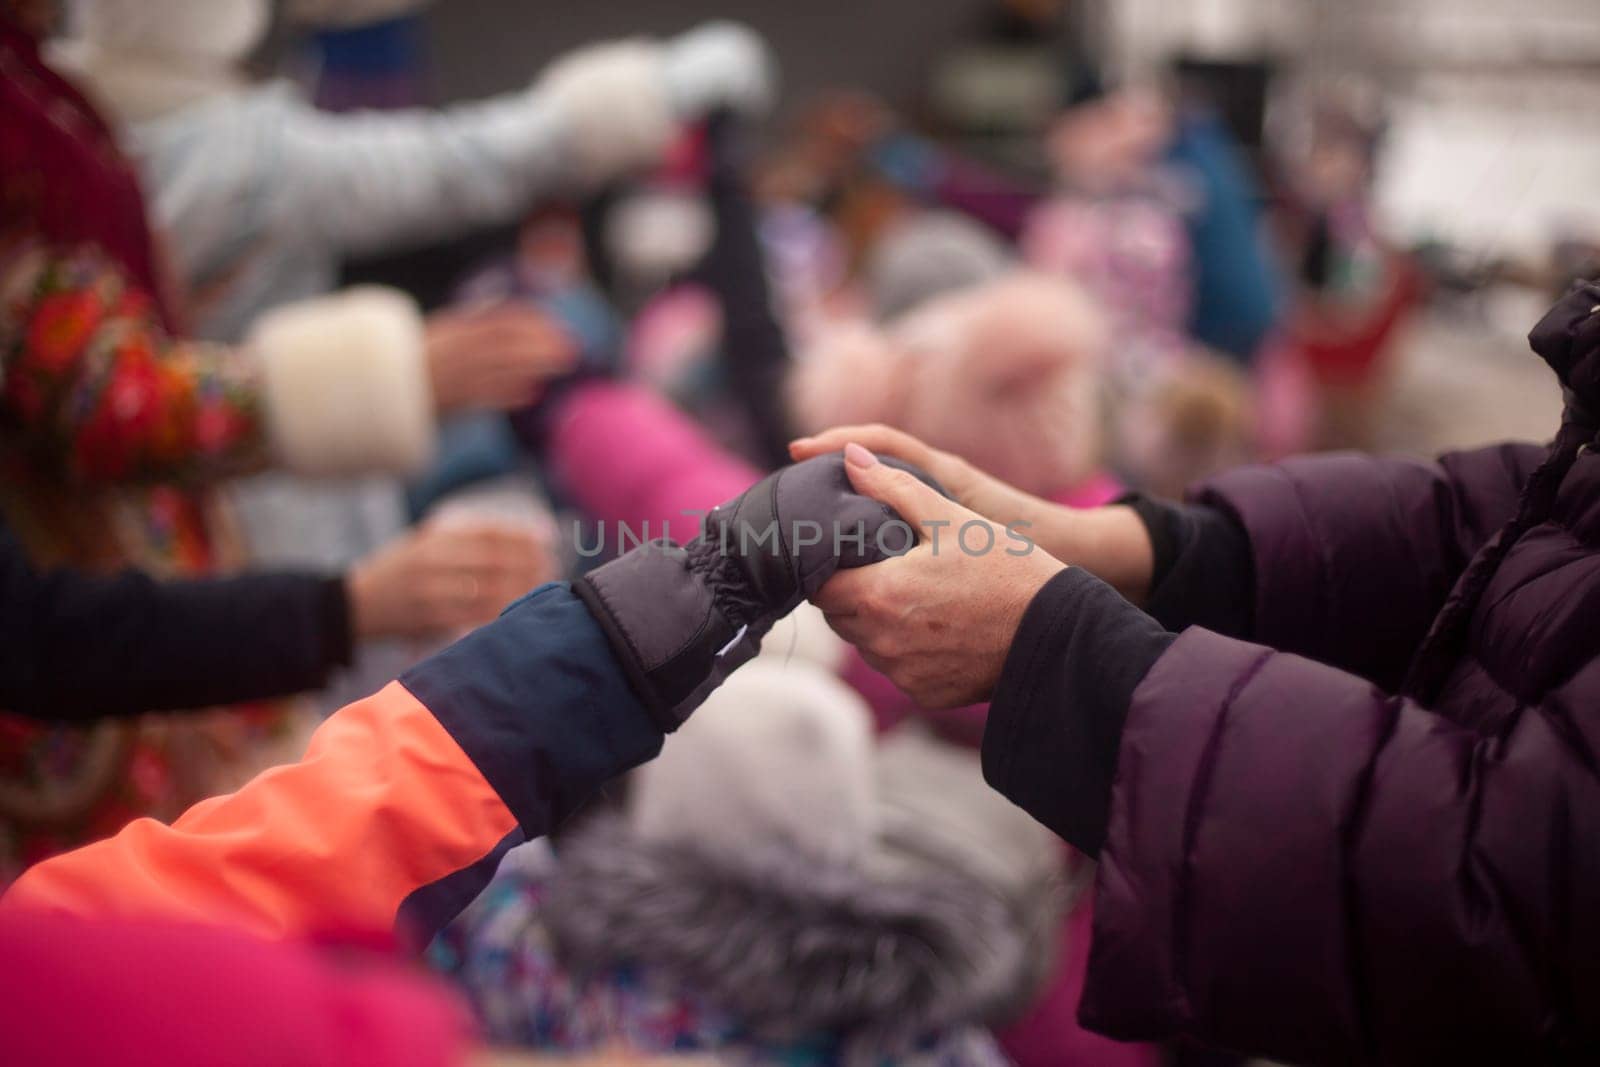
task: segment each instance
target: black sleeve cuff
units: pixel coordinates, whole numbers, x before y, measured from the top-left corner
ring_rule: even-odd
[[[1169,503],[1152,498],[1141,493],[1129,493],[1113,502],[1132,509],[1143,524],[1152,547],[1152,573],[1149,588],[1154,590],[1160,587],[1170,573],[1174,562],[1184,548],[1183,539],[1184,529],[1179,508]]]
[[[322,585],[318,617],[323,629],[321,643],[323,662],[329,668],[347,666],[352,662],[354,641],[348,590],[343,576],[324,579]]]
[[[982,747],[984,777],[995,788],[1079,850],[1095,856],[1104,841],[1122,731],[1134,690],[1176,637],[1082,568],[1067,568],[1038,592],[1024,615],[991,702]]]
[[[1153,550],[1152,578],[1146,611],[1166,629],[1175,633],[1196,625],[1230,637],[1249,638],[1254,625],[1254,568],[1249,539],[1238,519],[1226,510],[1206,505],[1176,505],[1134,493],[1118,502],[1132,508],[1146,527]]]

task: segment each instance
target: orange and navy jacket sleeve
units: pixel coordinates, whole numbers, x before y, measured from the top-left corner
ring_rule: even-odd
[[[198,803],[169,826],[142,818],[109,839],[43,862],[21,876],[0,905],[63,910],[83,915],[192,920],[228,924],[274,938],[396,926],[406,936],[425,940],[475,897],[509,848],[551,830],[607,780],[657,754],[663,738],[632,693],[601,632],[583,604],[563,585],[546,585],[515,604],[497,620],[419,665],[378,693],[339,710],[318,729],[303,760],[266,771],[235,793]]]

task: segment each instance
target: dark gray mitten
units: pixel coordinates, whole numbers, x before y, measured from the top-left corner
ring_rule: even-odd
[[[917,542],[916,532],[885,505],[857,493],[848,482],[841,453],[833,453],[782,468],[706,515],[700,536],[682,547],[666,539],[646,544],[588,573],[572,585],[602,626],[635,691],[664,731],[675,730],[727,674],[757,654],[761,639],[776,622],[821,588],[838,569],[867,565],[906,552]],[[938,488],[924,473],[886,457],[883,462],[902,467]]]

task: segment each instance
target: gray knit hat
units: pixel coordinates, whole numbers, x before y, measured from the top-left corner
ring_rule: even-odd
[[[627,816],[598,819],[563,841],[541,914],[566,964],[581,975],[636,964],[668,988],[692,991],[765,1040],[836,1034],[870,1062],[937,1029],[1008,1021],[1030,1002],[1052,961],[1053,931],[1066,903],[1061,847],[1045,829],[985,787],[975,754],[914,733],[875,746],[865,705],[830,673],[806,659],[768,655],[738,670],[635,781]]]
[[[865,269],[874,310],[880,321],[894,318],[939,294],[965,288],[997,277],[1013,267],[1013,259],[998,238],[982,226],[962,216],[947,212],[928,212],[902,224],[886,236],[873,251]]]

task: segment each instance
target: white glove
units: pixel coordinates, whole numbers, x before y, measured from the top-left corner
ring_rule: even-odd
[[[754,117],[768,113],[774,104],[777,77],[776,64],[763,39],[747,25],[721,20],[706,23],[669,41],[666,47],[666,79],[674,113],[680,120],[692,120],[718,108],[729,108]]]
[[[580,180],[597,183],[657,161],[675,133],[677,123],[695,120],[713,109],[729,107],[751,115],[769,110],[774,96],[774,66],[764,43],[750,28],[726,21],[705,24],[664,44],[637,38],[582,47],[555,61],[540,78],[535,89],[563,119]]]
[[[548,101],[562,119],[581,181],[600,182],[658,160],[674,133],[676,123],[665,88],[664,46],[638,38],[585,46],[562,57],[548,67],[537,84],[535,92]]]

